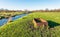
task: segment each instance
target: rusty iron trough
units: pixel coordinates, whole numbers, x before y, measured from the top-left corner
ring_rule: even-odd
[[[48,24],[49,23],[45,20],[41,18],[34,18],[33,20],[34,28],[42,27],[46,27],[47,29]]]

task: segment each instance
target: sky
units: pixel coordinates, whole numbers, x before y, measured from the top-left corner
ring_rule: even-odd
[[[27,9],[28,10],[36,10],[49,8],[47,9],[59,9],[60,7],[60,0],[0,0],[0,8],[2,8],[12,10],[23,10]]]

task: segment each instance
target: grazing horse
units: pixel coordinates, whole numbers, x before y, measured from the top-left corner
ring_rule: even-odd
[[[49,23],[45,20],[41,18],[34,18],[33,20],[34,26],[35,28],[42,27],[46,27],[47,29],[48,24]]]

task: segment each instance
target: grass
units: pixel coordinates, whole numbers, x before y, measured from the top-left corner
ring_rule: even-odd
[[[41,12],[38,12],[29,14],[28,15],[16,20],[15,21],[4,25],[0,27],[0,37],[60,37],[60,25],[59,27],[60,23],[60,13],[54,12],[56,13],[50,12],[52,13],[47,12],[49,13],[41,13],[43,12],[39,13]],[[31,21],[35,18],[42,18],[48,21],[50,29],[46,30],[48,29],[43,29],[41,32],[40,29],[32,29],[31,26],[33,26],[33,22]],[[51,28],[51,26],[52,26],[52,27]]]
[[[12,17],[18,15],[25,13],[23,12],[0,12],[0,19],[5,18],[9,18],[11,15]]]

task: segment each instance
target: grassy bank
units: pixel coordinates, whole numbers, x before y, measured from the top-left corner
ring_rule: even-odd
[[[60,21],[60,13],[54,12],[56,13],[50,12],[52,13],[47,12],[49,13],[42,13],[36,12],[38,13],[32,13],[28,15],[16,20],[13,22],[7,24],[0,27],[0,36],[3,37],[43,37],[41,36],[46,37],[59,37],[60,35],[59,31],[60,33],[60,25],[59,27]],[[41,32],[39,28],[39,30],[35,29],[32,29],[31,26],[33,26],[33,21],[32,23],[33,18],[42,18],[48,21],[49,25],[50,28],[52,28],[47,30],[45,29]]]
[[[0,12],[0,19],[5,18],[9,18],[11,15],[12,17],[17,15],[24,14],[24,12]]]

